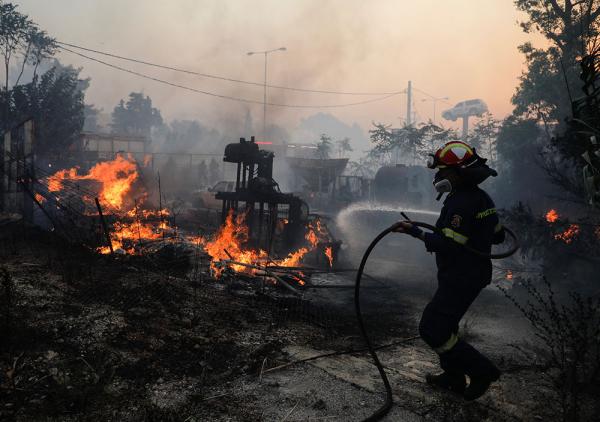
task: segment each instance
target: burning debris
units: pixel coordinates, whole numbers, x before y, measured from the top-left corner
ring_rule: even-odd
[[[309,248],[303,247],[294,252],[290,252],[285,258],[278,260],[272,260],[267,252],[261,249],[252,249],[247,247],[247,243],[249,239],[248,228],[245,222],[246,215],[241,214],[234,218],[232,210],[230,211],[224,224],[215,235],[213,239],[207,242],[204,246],[205,251],[212,257],[211,267],[217,277],[222,274],[223,268],[217,264],[221,261],[225,261],[229,260],[245,264],[257,266],[267,266],[272,265],[286,267],[293,267],[298,266],[303,257],[309,252]],[[254,268],[248,267],[238,264],[232,264],[231,268],[238,272],[254,274],[258,271]]]
[[[579,225],[575,224],[570,224],[569,226],[564,232],[554,235],[554,238],[558,240],[562,240],[564,243],[568,244],[572,243],[574,239],[579,235],[580,229]]]
[[[140,254],[146,245],[153,242],[166,240],[172,242],[178,239],[194,244],[202,243],[204,238],[194,235],[186,235],[178,232],[177,227],[169,225],[170,210],[163,208],[156,209],[148,202],[149,195],[141,179],[138,163],[130,156],[117,155],[114,160],[102,162],[95,165],[87,172],[83,172],[77,167],[60,170],[42,180],[51,196],[51,200],[58,204],[71,204],[75,202],[84,215],[91,217],[99,217],[99,210],[95,202],[96,198],[103,208],[103,217],[110,222],[110,245],[102,245],[97,247],[98,252],[105,254],[115,251],[131,255]],[[38,193],[38,198],[42,198],[45,203],[47,199]]]
[[[80,175],[77,167],[69,169],[61,170],[46,179],[49,192],[60,192],[64,190],[64,181],[67,180],[77,182],[85,180],[97,182],[100,186],[98,194],[101,201],[118,210],[123,210],[126,208],[131,208],[130,200],[132,196],[135,182],[139,180],[139,174],[136,162],[130,157],[125,157],[118,155],[114,160],[99,163],[92,167],[87,174]],[[84,195],[83,198],[87,205],[94,208],[94,199]],[[144,201],[146,197],[146,192],[141,192],[138,196],[138,200]]]
[[[96,249],[99,253],[108,254],[114,251],[122,254],[142,255],[149,245],[158,245],[183,243],[201,250],[210,258],[210,267],[215,277],[220,278],[227,267],[236,273],[248,275],[263,275],[268,267],[270,272],[275,268],[289,276],[299,285],[305,285],[305,274],[299,271],[291,272],[284,269],[299,267],[308,255],[319,255],[326,259],[329,269],[333,267],[336,248],[340,247],[319,217],[308,218],[308,211],[304,215],[305,220],[299,220],[297,202],[293,196],[259,189],[253,192],[255,200],[260,200],[260,195],[269,194],[268,200],[288,201],[290,215],[282,217],[277,216],[272,230],[266,230],[269,240],[267,249],[260,246],[263,239],[257,238],[253,209],[248,207],[236,213],[237,200],[225,199],[224,208],[228,210],[222,225],[212,237],[186,233],[170,221],[171,211],[164,207],[156,209],[149,200],[151,196],[145,188],[138,165],[132,157],[119,155],[114,160],[98,163],[87,172],[83,172],[77,167],[58,171],[44,179],[48,192],[52,193],[55,201],[65,203],[73,200],[73,185],[85,184],[78,197],[85,216],[105,218],[109,224],[110,245],[100,245]],[[243,181],[238,180],[238,190],[243,183],[253,187],[258,186],[257,178],[251,179],[245,160],[255,160],[260,169],[259,176],[263,178],[271,173],[272,153],[264,154],[252,143],[231,144],[244,153],[239,157],[232,153],[233,147],[228,147],[230,158],[241,159],[244,166]],[[277,245],[275,237],[277,232],[287,233],[286,244],[299,246],[282,254],[276,250],[271,250],[271,245]],[[299,225],[304,222],[304,233],[300,239],[290,239],[290,230],[299,233]],[[104,208],[102,217],[95,203],[97,197]],[[244,188],[244,194],[248,195],[252,189]],[[262,230],[259,224],[258,237]],[[265,220],[259,214],[259,221]],[[290,229],[291,220],[295,226]]]
[[[558,220],[559,216],[556,210],[552,209],[548,211],[545,216],[547,222],[552,223],[556,222]]]
[[[554,234],[553,237],[556,240],[560,240],[567,244],[571,244],[576,237],[580,234],[580,225],[576,224],[569,224],[567,228],[563,231],[559,233]],[[550,209],[545,215],[545,220],[549,223],[555,223],[559,222],[560,216],[555,209]],[[600,230],[600,227],[595,229],[596,231]]]

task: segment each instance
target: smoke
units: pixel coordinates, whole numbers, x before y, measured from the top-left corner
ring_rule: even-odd
[[[495,115],[501,116],[511,108],[509,101],[521,68],[522,59],[516,48],[524,36],[515,22],[518,14],[510,2],[492,7],[463,0],[446,4],[431,0],[400,5],[392,0],[372,4],[355,0],[324,2],[309,0],[298,2],[259,0],[252,2],[235,2],[182,0],[177,2],[141,1],[68,2],[64,0],[49,2],[22,0],[19,7],[46,31],[60,40],[168,65],[241,79],[262,82],[264,75],[264,61],[261,55],[246,56],[247,51],[258,51],[285,46],[288,51],[269,54],[268,81],[274,84],[333,90],[388,90],[404,87],[411,78],[417,87],[440,96],[449,96],[454,101],[469,97],[483,97]],[[107,68],[65,52],[58,55],[62,62],[83,67],[82,76],[92,77],[86,101],[109,111],[131,91],[142,92],[151,97],[166,119],[197,119],[210,126],[217,127],[229,121],[242,121],[247,106],[255,117],[262,117],[262,86],[249,86],[165,71],[114,60],[120,65],[177,83],[209,91],[256,100],[260,104],[243,104],[190,93]],[[355,121],[365,128],[372,120],[396,122],[405,98],[397,97],[380,103],[334,110],[337,117],[351,124]],[[352,102],[355,97],[312,94],[268,89],[269,101],[278,103],[327,104]],[[301,119],[315,113],[314,109],[292,109],[268,107],[266,120],[291,131]],[[429,117],[429,104],[422,104],[417,98],[420,115]],[[495,33],[496,37],[482,39],[478,33]],[[434,61],[430,51],[436,52]]]

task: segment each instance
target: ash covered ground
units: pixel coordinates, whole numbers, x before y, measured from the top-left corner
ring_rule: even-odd
[[[373,412],[383,401],[383,386],[369,357],[364,353],[346,354],[283,367],[287,363],[326,352],[365,348],[355,322],[351,289],[308,289],[300,299],[276,290],[262,291],[250,280],[216,281],[192,269],[176,271],[159,265],[150,267],[132,256],[113,257],[95,254],[79,246],[70,245],[52,234],[17,223],[3,225],[0,254],[3,271],[2,298],[2,342],[0,348],[0,416],[3,420],[46,421],[112,420],[117,421],[275,421],[360,420]],[[485,397],[474,403],[429,388],[424,382],[424,373],[436,370],[437,358],[419,339],[415,339],[420,311],[432,293],[434,275],[415,265],[399,265],[394,272],[375,264],[369,270],[375,277],[364,284],[363,305],[367,324],[375,344],[395,344],[379,352],[392,384],[396,404],[386,420],[554,420],[558,418],[548,400],[553,395],[540,376],[547,368],[524,362],[518,350],[534,340],[519,312],[495,289],[487,289],[466,316],[462,334],[487,353],[505,373]],[[352,284],[353,273],[313,275],[313,284]]]

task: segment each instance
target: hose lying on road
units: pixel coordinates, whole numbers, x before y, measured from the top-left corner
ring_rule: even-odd
[[[384,384],[386,392],[386,398],[384,404],[374,413],[363,421],[365,422],[378,421],[389,412],[393,403],[393,395],[391,387],[385,371],[369,338],[363,320],[360,305],[360,286],[363,273],[370,254],[377,244],[386,236],[399,228],[402,222],[398,222],[383,231],[376,237],[373,240],[366,250],[363,256],[356,275],[354,300],[355,304],[355,309],[359,327],[370,354],[378,370]],[[490,254],[479,251],[465,245],[460,245],[473,254],[490,259],[500,259],[508,257],[512,255],[520,248],[515,234],[509,228],[504,228],[505,232],[513,239],[513,247],[505,252],[494,254]],[[414,226],[420,227],[431,230],[446,239],[442,231],[433,225],[421,222],[407,221]]]

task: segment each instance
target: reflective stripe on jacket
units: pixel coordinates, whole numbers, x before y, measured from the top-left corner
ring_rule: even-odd
[[[425,244],[428,251],[436,253],[436,261],[438,268],[438,276],[439,280],[460,278],[468,280],[473,280],[484,285],[488,284],[491,280],[492,267],[490,259],[478,256],[464,249],[461,245],[466,245],[484,253],[490,253],[492,244],[501,243],[504,239],[504,231],[500,223],[495,206],[489,195],[477,186],[468,186],[456,190],[450,193],[445,201],[436,225],[443,232],[443,236],[435,233],[426,233],[425,238]]]

